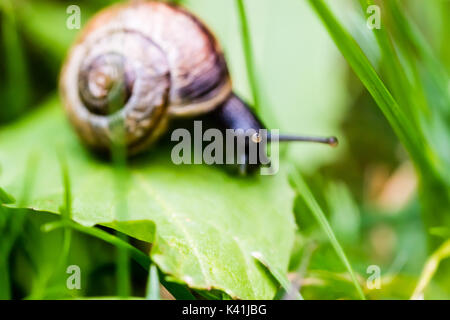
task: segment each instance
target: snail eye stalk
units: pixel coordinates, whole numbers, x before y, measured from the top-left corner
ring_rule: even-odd
[[[326,144],[331,146],[332,147],[337,147],[339,143],[338,139],[334,136],[330,137],[316,137],[308,136],[286,135],[279,135],[278,137],[278,141],[281,142],[308,142]],[[268,142],[272,141],[272,139],[270,135],[268,137]]]

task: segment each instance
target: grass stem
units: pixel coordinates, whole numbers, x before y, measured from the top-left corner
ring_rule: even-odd
[[[252,47],[250,31],[244,2],[243,0],[236,0],[241,31],[241,37],[244,54],[245,58],[247,74],[248,79],[251,91],[253,102],[253,107],[255,111],[258,111],[260,107],[258,84],[255,68],[254,62],[254,55]]]
[[[104,241],[118,248],[121,248],[128,251],[133,259],[146,270],[148,271],[150,266],[150,257],[127,242],[114,235],[108,233],[100,229],[96,228],[83,226],[75,222],[71,221],[64,221],[60,220],[55,222],[49,223],[43,226],[43,230],[46,232],[50,232],[59,228],[69,227],[76,231],[89,235]]]
[[[153,263],[150,267],[150,269],[148,279],[147,288],[146,299],[149,300],[160,300],[160,286],[158,272],[157,268]]]
[[[343,249],[335,235],[323,211],[311,192],[309,188],[306,184],[301,176],[298,172],[298,170],[292,170],[290,176],[291,182],[295,190],[304,200],[310,209],[316,220],[319,224],[322,229],[329,239],[331,244],[339,258],[346,268],[350,275],[353,283],[357,291],[359,296],[363,300],[367,300],[360,285],[358,281],[355,273]]]
[[[438,268],[441,261],[445,259],[450,257],[450,238],[440,246],[430,257],[427,261],[421,275],[417,285],[412,295],[411,300],[417,300],[423,298],[423,294],[426,287],[427,287]]]

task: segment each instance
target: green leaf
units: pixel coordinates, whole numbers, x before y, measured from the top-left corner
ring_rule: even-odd
[[[271,267],[267,261],[258,252],[254,252],[253,257],[263,265],[271,274],[277,281],[281,286],[285,292],[289,292],[291,288],[291,284],[288,279],[286,274],[279,271]],[[303,300],[299,292],[295,292],[293,298],[296,300]]]
[[[0,131],[0,166],[4,169],[0,179],[0,185],[17,198],[23,188],[23,175],[28,155],[33,152],[40,158],[33,189],[29,191],[25,207],[57,214],[65,201],[65,191],[57,150],[61,150],[65,156],[70,177],[72,219],[85,226],[106,225],[135,238],[154,243],[150,254],[152,260],[162,272],[168,274],[177,281],[198,289],[215,289],[222,290],[234,298],[249,299],[270,299],[275,295],[277,287],[275,282],[251,255],[258,251],[271,267],[282,272],[287,272],[289,257],[294,238],[295,224],[291,211],[293,196],[283,171],[274,176],[234,177],[220,168],[203,165],[177,166],[170,161],[170,149],[162,145],[146,156],[132,160],[129,166],[129,180],[123,187],[127,197],[127,216],[117,220],[117,206],[121,204],[117,194],[117,180],[114,167],[110,162],[96,158],[84,148],[67,122],[57,99],[52,99],[37,111],[26,118]]]
[[[15,200],[12,196],[7,193],[1,188],[0,189],[0,203],[10,204],[15,202]]]

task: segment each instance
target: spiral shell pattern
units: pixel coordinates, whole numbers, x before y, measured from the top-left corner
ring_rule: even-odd
[[[178,7],[158,2],[137,1],[108,8],[99,13],[88,24],[70,51],[63,68],[60,81],[60,92],[69,118],[84,142],[93,149],[108,150],[114,137],[112,128],[116,122],[124,123],[126,144],[130,155],[147,149],[165,130],[171,118],[178,117],[195,116],[209,112],[225,101],[231,93],[231,82],[222,52],[211,32],[196,18],[184,10]]]

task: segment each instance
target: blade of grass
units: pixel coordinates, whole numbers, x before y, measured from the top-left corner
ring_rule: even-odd
[[[249,26],[245,7],[244,0],[236,0],[236,4],[239,18],[241,34],[241,39],[246,65],[247,76],[253,101],[253,111],[256,113],[261,113],[262,109],[261,103],[260,103],[262,95],[261,87],[258,82],[256,68],[254,64],[254,55],[252,47],[251,34]],[[265,118],[269,120],[272,127],[276,128],[280,127],[276,116],[271,108],[265,108],[264,111]],[[280,154],[285,155],[289,147],[289,144],[282,144],[280,147]]]
[[[254,55],[252,47],[251,38],[248,22],[245,6],[243,0],[236,0],[236,2],[239,19],[241,35],[241,39],[246,63],[247,71],[247,75],[251,91],[252,98],[253,102],[253,107],[255,111],[258,111],[260,107],[258,84],[256,75],[255,68],[253,61],[254,59]]]
[[[416,300],[421,299],[425,290],[438,268],[441,261],[445,259],[450,257],[450,238],[440,246],[429,258],[426,262],[425,266],[423,270],[417,285],[411,297],[412,300]]]
[[[423,217],[427,228],[450,224],[450,190],[449,186],[450,176],[447,165],[440,149],[436,148],[435,141],[429,137],[429,129],[437,128],[433,124],[423,125],[424,121],[419,125],[402,110],[411,106],[400,107],[378,75],[373,67],[356,42],[337,20],[323,0],[309,0],[310,4],[322,21],[336,45],[373,98],[383,113],[401,142],[411,157],[417,172],[420,182],[419,191],[423,207]],[[419,62],[411,60],[411,47],[403,52],[411,67],[415,79],[412,87],[413,92],[417,86],[422,86],[419,74],[415,66]],[[437,245],[435,239],[430,238],[429,243],[433,248]],[[388,1],[384,3],[394,5],[395,1]],[[427,118],[422,115],[419,119],[424,120]],[[416,104],[423,102],[421,98]],[[416,108],[422,110],[424,106]],[[441,98],[446,99],[445,95]]]
[[[448,82],[448,75],[435,56],[432,49],[411,18],[407,16],[406,11],[401,9],[397,1],[387,1],[386,4],[389,9],[388,12],[390,12],[400,34],[400,38],[405,40],[410,50],[413,49],[425,64],[428,76],[430,75],[434,85],[439,91],[441,97],[446,97],[445,101],[448,103],[449,99]],[[445,112],[449,112],[448,108],[446,108]]]
[[[316,242],[309,242],[309,244],[305,246],[301,261],[295,273],[294,278],[291,282],[290,289],[284,294],[283,300],[294,300],[297,292],[301,294],[302,281],[304,278],[306,273],[313,253],[317,246]]]
[[[412,19],[408,16],[406,8],[400,8],[397,1],[389,1],[385,3],[393,23],[399,50],[402,50],[404,56],[410,57],[414,79],[414,92],[421,92],[421,99],[417,101],[418,110],[422,111],[420,119],[420,127],[432,149],[437,155],[436,166],[441,178],[450,186],[450,171],[446,169],[450,166],[450,154],[448,147],[450,140],[450,92],[448,89],[448,82],[449,76],[444,65],[436,57],[430,45]]]
[[[11,299],[11,290],[10,277],[8,255],[3,254],[3,251],[0,256],[0,259],[2,259],[2,263],[0,263],[0,300],[7,300]]]
[[[430,234],[438,237],[445,238],[445,239],[450,238],[450,228],[441,226],[442,227],[436,227],[432,228],[429,230]]]
[[[368,59],[363,52],[357,43],[348,32],[337,20],[325,3],[321,0],[309,0],[309,2],[320,18],[337,46],[352,68],[374,99],[377,104],[391,125],[394,131],[409,153],[414,161],[415,165],[427,172],[434,172],[435,167],[430,165],[435,157],[432,151],[425,142],[422,133],[414,127],[409,119],[400,107],[380,78]]]
[[[22,209],[11,211],[2,210],[1,214],[7,214],[7,230],[4,230],[0,244],[0,258],[3,263],[0,263],[1,266],[0,271],[2,274],[0,278],[0,299],[8,299],[11,297],[9,273],[9,258],[11,250],[21,233],[26,217],[26,210]],[[26,203],[33,189],[38,160],[35,154],[31,154],[27,161],[25,177],[23,184],[22,193],[20,197],[19,204]]]
[[[158,272],[157,268],[153,263],[150,267],[150,268],[147,285],[147,289],[146,298],[148,300],[160,300],[160,286]]]
[[[63,206],[61,209],[61,216],[63,219],[70,220],[71,218],[71,209],[72,205],[71,194],[71,189],[69,171],[68,165],[65,157],[62,151],[59,151],[58,156],[61,169],[62,180],[63,184],[64,192],[64,197]]]
[[[0,300],[7,300],[11,298],[10,274],[9,273],[9,245],[4,241],[0,241],[0,262],[1,260],[0,267]],[[0,232],[4,238],[6,229],[7,225],[7,221],[6,220],[9,213],[2,205],[2,200],[0,197],[0,213],[2,221],[2,225],[0,227]]]
[[[58,258],[54,267],[49,273],[43,274],[39,282],[39,286],[34,287],[27,299],[38,300],[44,299],[46,295],[53,291],[58,292],[61,288],[53,288],[49,285],[53,277],[56,277],[62,273],[65,273],[68,262],[72,238],[72,229],[67,226],[63,228],[63,236],[61,249],[61,253]],[[60,209],[60,217],[62,221],[70,221],[72,204],[71,197],[71,189],[69,171],[66,159],[62,150],[60,147],[57,152],[58,157],[61,170],[61,174],[64,193],[63,205]]]
[[[258,252],[254,252],[255,253],[252,253],[253,258],[254,258],[265,267],[286,292],[290,292],[291,288],[291,284],[288,279],[286,275],[279,270],[276,269],[271,267],[268,263],[266,259]],[[293,296],[294,300],[304,300],[299,291],[298,292],[297,290]]]
[[[130,271],[128,251],[120,247],[119,246],[117,253],[117,275],[118,291],[118,295],[123,298],[127,298],[131,293]],[[118,237],[122,239],[123,241],[128,242],[128,237],[122,234],[118,234]]]
[[[64,189],[64,207],[60,209],[61,215],[61,219],[65,221],[70,221],[71,217],[72,207],[72,203],[71,188],[69,170],[67,162],[64,155],[61,151],[59,154],[59,159]],[[60,261],[58,265],[61,267],[67,265],[70,249],[72,237],[72,228],[65,227],[63,233],[63,239],[62,252],[60,257]]]
[[[55,222],[49,223],[43,226],[42,229],[45,232],[50,232],[59,228],[68,227],[79,232],[89,235],[102,240],[116,247],[121,248],[128,251],[133,259],[146,270],[148,271],[150,266],[150,257],[127,242],[122,240],[118,237],[108,233],[100,229],[96,228],[83,226],[72,221],[66,221],[60,220]]]
[[[399,101],[399,105],[405,113],[411,116],[417,127],[419,124],[418,115],[418,111],[426,106],[425,96],[421,87],[416,84],[413,89],[413,85],[409,80],[401,63],[393,42],[388,32],[387,23],[388,22],[384,22],[382,28],[378,29],[372,29],[372,31],[378,44],[383,60],[381,65],[387,76],[388,81],[395,97]],[[361,9],[365,15],[369,6],[375,5],[374,1],[370,0],[359,0]],[[385,15],[381,18],[386,21],[387,17]],[[409,63],[412,69],[413,64],[410,60]],[[383,14],[387,10],[382,10]],[[410,56],[404,56],[407,58]]]
[[[127,242],[114,235],[97,228],[83,226],[71,220],[63,221],[64,220],[59,220],[42,226],[42,230],[45,232],[50,232],[57,229],[68,227],[74,230],[96,238],[106,242],[116,247],[119,247],[129,252],[131,258],[139,264],[142,268],[148,272],[150,272],[151,261],[150,257]],[[162,278],[161,283],[176,299],[183,300],[195,300],[195,298],[185,286],[180,284],[168,281]]]
[[[1,107],[0,114],[9,120],[19,115],[27,106],[30,96],[30,88],[25,54],[17,28],[15,9],[11,0],[4,0],[0,2],[0,9],[2,17],[0,22],[1,26],[1,35],[3,40],[4,60],[5,72],[6,76],[5,80],[5,101],[1,102],[8,107]]]
[[[337,255],[349,273],[360,298],[364,301],[366,298],[353,270],[353,269],[343,249],[335,235],[324,213],[314,197],[310,190],[297,170],[292,169],[289,176],[291,183],[298,195],[302,197],[310,209],[316,220],[329,239]]]
[[[127,167],[127,153],[125,133],[125,124],[122,118],[118,117],[112,126],[113,138],[111,146],[111,151],[113,163],[115,170],[116,195],[119,201],[116,210],[116,216],[118,221],[125,220],[127,217],[127,197],[126,192],[129,181],[129,173]],[[117,258],[116,262],[117,268],[117,273],[116,273],[118,289],[118,295],[127,298],[131,293],[131,280],[128,251],[120,247],[117,249]],[[123,241],[128,242],[128,237],[122,233],[117,233],[118,237]],[[113,106],[113,110],[117,110],[122,107],[118,105],[119,106]],[[113,104],[114,104],[116,100],[112,100]]]

